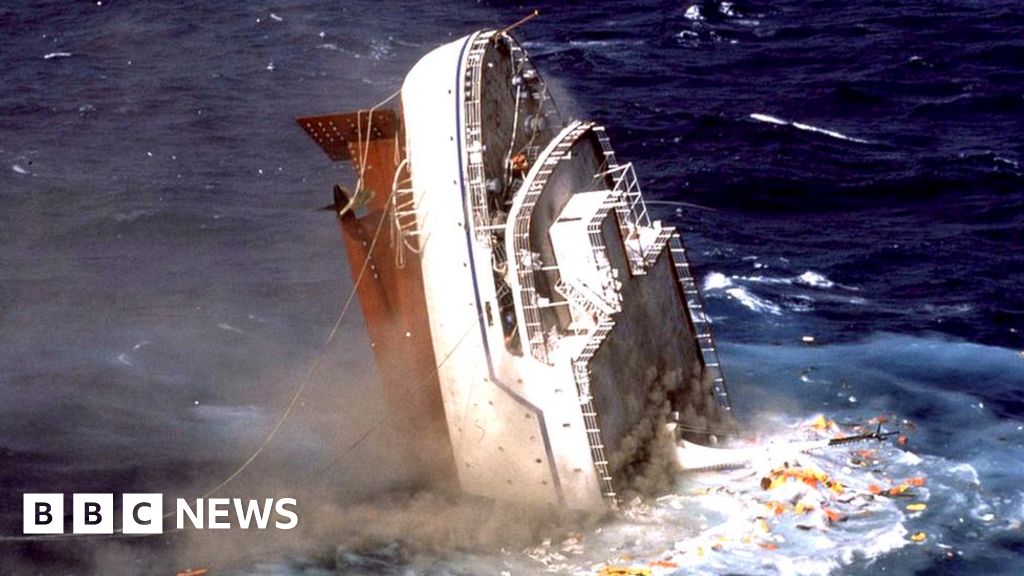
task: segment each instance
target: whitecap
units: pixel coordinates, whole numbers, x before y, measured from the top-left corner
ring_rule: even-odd
[[[689,7],[684,14],[685,18],[692,21],[697,21],[704,20],[704,16],[702,15],[701,10],[699,6],[695,4]]]
[[[818,127],[800,122],[792,122],[770,115],[758,113],[753,113],[748,116],[758,121],[779,125],[787,125],[801,130],[813,132],[821,134],[842,140],[864,144],[871,144],[871,141],[859,138],[848,136],[837,131]]]
[[[72,53],[68,52],[54,52],[46,54],[42,57],[47,60],[58,58],[64,58],[72,56]]]
[[[725,290],[728,295],[749,309],[756,312],[766,312],[775,315],[781,315],[781,308],[777,305],[748,291],[741,287],[735,287]]]
[[[752,113],[749,117],[755,120],[779,125],[787,125],[790,123],[787,121],[770,115],[758,113]]]
[[[25,175],[29,174],[29,171],[23,167],[17,164],[13,164],[15,165],[12,165],[12,169],[15,173],[23,175]]]
[[[747,282],[764,284],[783,285],[788,285],[793,283],[793,280],[789,278],[770,277],[761,275],[754,275],[756,276],[733,277]]]
[[[864,144],[871,144],[869,140],[862,139],[845,135],[839,132],[810,125],[797,122],[793,122],[792,125],[796,128],[807,131],[815,132],[839,139]]]
[[[1019,168],[1019,162],[1015,160],[1010,159],[999,156],[997,156],[993,159],[996,163],[1000,163],[1011,166],[1016,169]]]
[[[830,280],[825,276],[816,272],[808,270],[798,276],[795,280],[796,283],[817,288],[831,288],[835,286],[834,282]]]
[[[243,335],[244,331],[238,328],[233,326],[226,323],[218,323],[218,327],[223,330],[238,333]]]
[[[918,55],[912,55],[906,62],[929,68],[933,68],[935,66],[929,62],[922,57]]]
[[[270,13],[270,18],[275,21],[280,22],[284,20],[282,17],[274,13]]]
[[[704,286],[704,290],[708,291],[730,287],[733,284],[731,280],[723,274],[718,272],[711,272],[705,279]]]

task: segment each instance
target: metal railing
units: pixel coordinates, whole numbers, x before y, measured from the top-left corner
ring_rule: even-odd
[[[470,46],[466,56],[464,113],[465,117],[465,132],[464,137],[467,156],[466,167],[473,225],[478,240],[489,242],[492,236],[492,232],[482,227],[491,225],[485,178],[483,156],[484,148],[482,128],[481,90],[483,59],[494,32],[489,31],[478,34]]]
[[[580,123],[567,133],[553,148],[537,169],[536,173],[525,192],[522,204],[513,223],[513,253],[511,257],[515,258],[525,325],[522,331],[533,357],[542,362],[549,364],[549,345],[543,329],[534,276],[537,262],[534,262],[529,238],[533,211],[537,201],[542,194],[550,176],[559,162],[563,160],[577,140],[592,126],[588,123]]]
[[[405,251],[409,250],[417,254],[421,251],[418,242],[417,210],[409,167],[408,159],[404,158],[395,171],[390,198],[389,214],[391,221],[391,242],[395,252],[395,259],[396,267],[400,269],[405,267]]]
[[[614,488],[604,445],[603,434],[599,426],[597,412],[593,402],[589,369],[590,361],[615,324],[609,316],[603,316],[579,356],[572,361],[572,367],[588,441],[593,461],[601,486],[602,496],[612,509],[617,507],[617,495]]]
[[[638,275],[647,273],[644,257],[647,248],[643,242],[642,230],[652,228],[646,205],[642,197],[642,193],[632,163],[628,163],[609,170],[605,173],[615,178],[613,189],[620,201],[616,207],[621,233],[626,244],[631,273]]]
[[[689,311],[705,369],[712,379],[712,392],[718,405],[727,410],[731,410],[729,397],[714,338],[711,321],[706,312],[702,297],[691,272],[690,264],[684,247],[678,234],[672,233],[669,240],[670,250]]]

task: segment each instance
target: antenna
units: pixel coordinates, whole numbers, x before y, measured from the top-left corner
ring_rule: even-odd
[[[522,25],[539,16],[539,10],[534,9],[529,15],[522,18],[514,23],[499,30],[495,34],[492,38],[496,40],[498,38],[504,35],[514,29]]]

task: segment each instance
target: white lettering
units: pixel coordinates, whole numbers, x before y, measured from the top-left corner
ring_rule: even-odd
[[[229,529],[231,525],[230,521],[219,521],[218,518],[226,518],[230,516],[230,499],[224,498],[212,498],[207,501],[208,509],[208,529]]]
[[[191,521],[193,527],[199,529],[203,529],[203,499],[196,499],[196,508],[194,512],[185,499],[179,498],[176,501],[176,523],[177,529],[181,530],[185,528],[184,523],[184,517],[187,515]]]
[[[235,510],[239,525],[243,529],[248,529],[251,521],[255,519],[257,529],[266,529],[270,516],[273,504],[273,499],[265,499],[263,507],[259,507],[258,500],[248,500],[248,506],[243,508],[243,500],[237,498],[233,500]]]
[[[297,504],[296,500],[292,498],[284,498],[277,501],[275,505],[275,509],[278,515],[291,519],[289,521],[284,523],[279,521],[275,522],[275,526],[279,529],[291,529],[297,526],[298,522],[298,516],[296,512],[286,508],[287,505],[296,506]]]

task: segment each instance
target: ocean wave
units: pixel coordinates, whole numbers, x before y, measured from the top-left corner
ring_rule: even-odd
[[[756,295],[744,288],[740,287],[735,287],[725,290],[730,297],[749,309],[755,312],[764,312],[776,315],[781,315],[782,311],[780,306],[768,300]]]
[[[855,287],[836,283],[823,274],[812,270],[808,270],[795,277],[780,277],[768,276],[760,274],[745,276],[734,275],[729,277],[723,277],[730,282],[734,280],[751,283],[771,285],[795,285],[820,289],[840,288],[854,291],[859,290]],[[723,279],[716,277],[713,282],[721,283]],[[711,289],[722,286],[713,286]]]
[[[795,280],[796,283],[817,288],[831,288],[835,286],[834,282],[830,280],[825,276],[816,272],[808,270],[798,276]]]
[[[735,279],[753,283],[776,285],[792,285],[795,279],[780,277],[772,277],[760,275],[754,276],[734,276]]]
[[[703,290],[707,291],[711,291],[732,286],[733,284],[730,278],[719,272],[712,272],[705,278]]]
[[[822,134],[834,138],[846,141],[863,144],[873,144],[873,141],[846,135],[840,132],[803,123],[794,121],[790,121],[766,114],[757,113],[753,113],[748,116],[757,121],[778,125],[791,126],[797,129]]]
[[[781,316],[782,310],[780,306],[766,299],[756,295],[745,288],[735,285],[730,277],[718,272],[711,272],[705,279],[703,288],[705,292],[724,291],[726,295],[754,312],[764,312]]]

